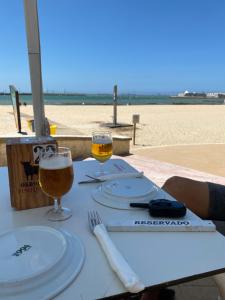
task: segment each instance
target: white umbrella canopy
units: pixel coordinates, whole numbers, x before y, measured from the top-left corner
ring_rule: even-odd
[[[34,120],[36,136],[45,136],[47,131],[46,128],[47,123],[45,119],[44,105],[43,98],[42,80],[41,61],[40,39],[39,32],[39,27],[37,5],[37,0],[24,0],[24,5],[26,25],[27,44],[28,48],[28,52],[30,71],[30,75],[32,94],[33,102]]]

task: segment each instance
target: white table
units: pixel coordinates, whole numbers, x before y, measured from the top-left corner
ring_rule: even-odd
[[[85,174],[94,172],[98,167],[98,163],[92,159],[88,161],[78,162],[74,162],[75,181],[71,190],[63,199],[63,204],[73,210],[73,217],[68,220],[61,222],[51,222],[46,220],[45,213],[49,208],[47,207],[22,211],[16,211],[11,208],[8,181],[7,168],[0,168],[0,230],[3,231],[20,226],[33,225],[45,225],[64,229],[79,236],[84,244],[86,252],[86,257],[84,265],[79,275],[69,287],[54,298],[60,300],[73,299],[90,300],[108,297],[126,292],[121,283],[109,266],[107,261],[96,239],[90,232],[87,217],[87,211],[91,209],[97,209],[104,221],[115,219],[128,218],[135,216],[148,217],[148,211],[129,211],[112,209],[101,205],[94,201],[91,196],[91,191],[97,184],[91,184],[77,185],[78,181],[85,178]],[[112,232],[110,235],[113,241],[146,286],[150,288],[163,287],[223,272],[225,272],[225,238],[217,232]],[[105,164],[108,169],[116,171],[115,167],[115,163],[129,170],[134,169],[125,162],[124,160],[111,160]],[[158,193],[165,193],[162,190]]]

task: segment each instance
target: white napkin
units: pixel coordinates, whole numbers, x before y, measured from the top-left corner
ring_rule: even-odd
[[[144,173],[142,172],[128,172],[130,173],[126,172],[128,173],[117,173],[104,175],[97,177],[98,179],[106,181],[104,180],[110,180],[122,178],[138,178],[143,177]]]
[[[105,224],[98,224],[100,225],[96,225],[94,229],[94,233],[98,240],[112,268],[117,274],[121,281],[124,285],[127,290],[132,293],[137,293],[143,290],[144,290],[145,287],[138,277],[128,264],[116,247],[113,243],[108,234],[104,225]]]

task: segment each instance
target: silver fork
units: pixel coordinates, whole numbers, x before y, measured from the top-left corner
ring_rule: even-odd
[[[92,232],[94,233],[94,229],[96,225],[103,224],[101,219],[97,211],[89,211],[88,214],[89,225]]]
[[[88,211],[88,217],[89,225],[92,232],[96,237],[102,248],[106,256],[111,267],[118,276],[121,281],[124,285],[126,289],[132,293],[136,293],[142,291],[145,287],[140,281],[138,277],[128,264],[124,258],[114,244],[109,236],[107,231],[97,211]]]

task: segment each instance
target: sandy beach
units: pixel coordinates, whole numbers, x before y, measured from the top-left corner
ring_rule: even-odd
[[[135,148],[152,147],[167,145],[199,144],[210,143],[225,143],[225,105],[142,105],[140,106],[118,106],[118,123],[123,123],[132,124],[132,114],[140,114],[140,124],[137,125],[136,142]],[[94,129],[106,129],[103,123],[112,122],[113,110],[113,106],[79,106],[45,105],[45,113],[51,124],[57,124],[57,134],[67,134],[90,135]],[[8,136],[16,134],[16,130],[14,118],[11,106],[0,106],[0,116],[2,121],[0,125],[0,135],[6,135]],[[22,126],[22,130],[26,132],[31,133],[27,125],[27,120],[33,118],[33,110],[31,105],[26,106],[21,106]],[[122,127],[124,128],[111,129],[113,135],[119,135],[132,136],[132,127]]]
[[[118,123],[132,124],[132,114],[140,114],[140,122],[137,126],[136,139],[136,146],[130,141],[130,153],[146,158],[153,159],[220,176],[225,176],[225,105],[131,105],[127,106],[118,106]],[[111,130],[113,136],[120,135],[131,137],[133,136],[133,127],[125,127],[110,129],[104,126],[106,123],[112,123],[113,107],[106,105],[102,106],[96,105],[45,105],[45,113],[50,123],[57,125],[56,134],[73,135],[91,135],[94,130]],[[1,105],[0,108],[0,136],[21,136],[21,134],[17,134],[12,106]],[[28,120],[33,119],[33,108],[30,104],[26,106],[22,105],[21,109],[22,131],[34,135],[28,127]]]

